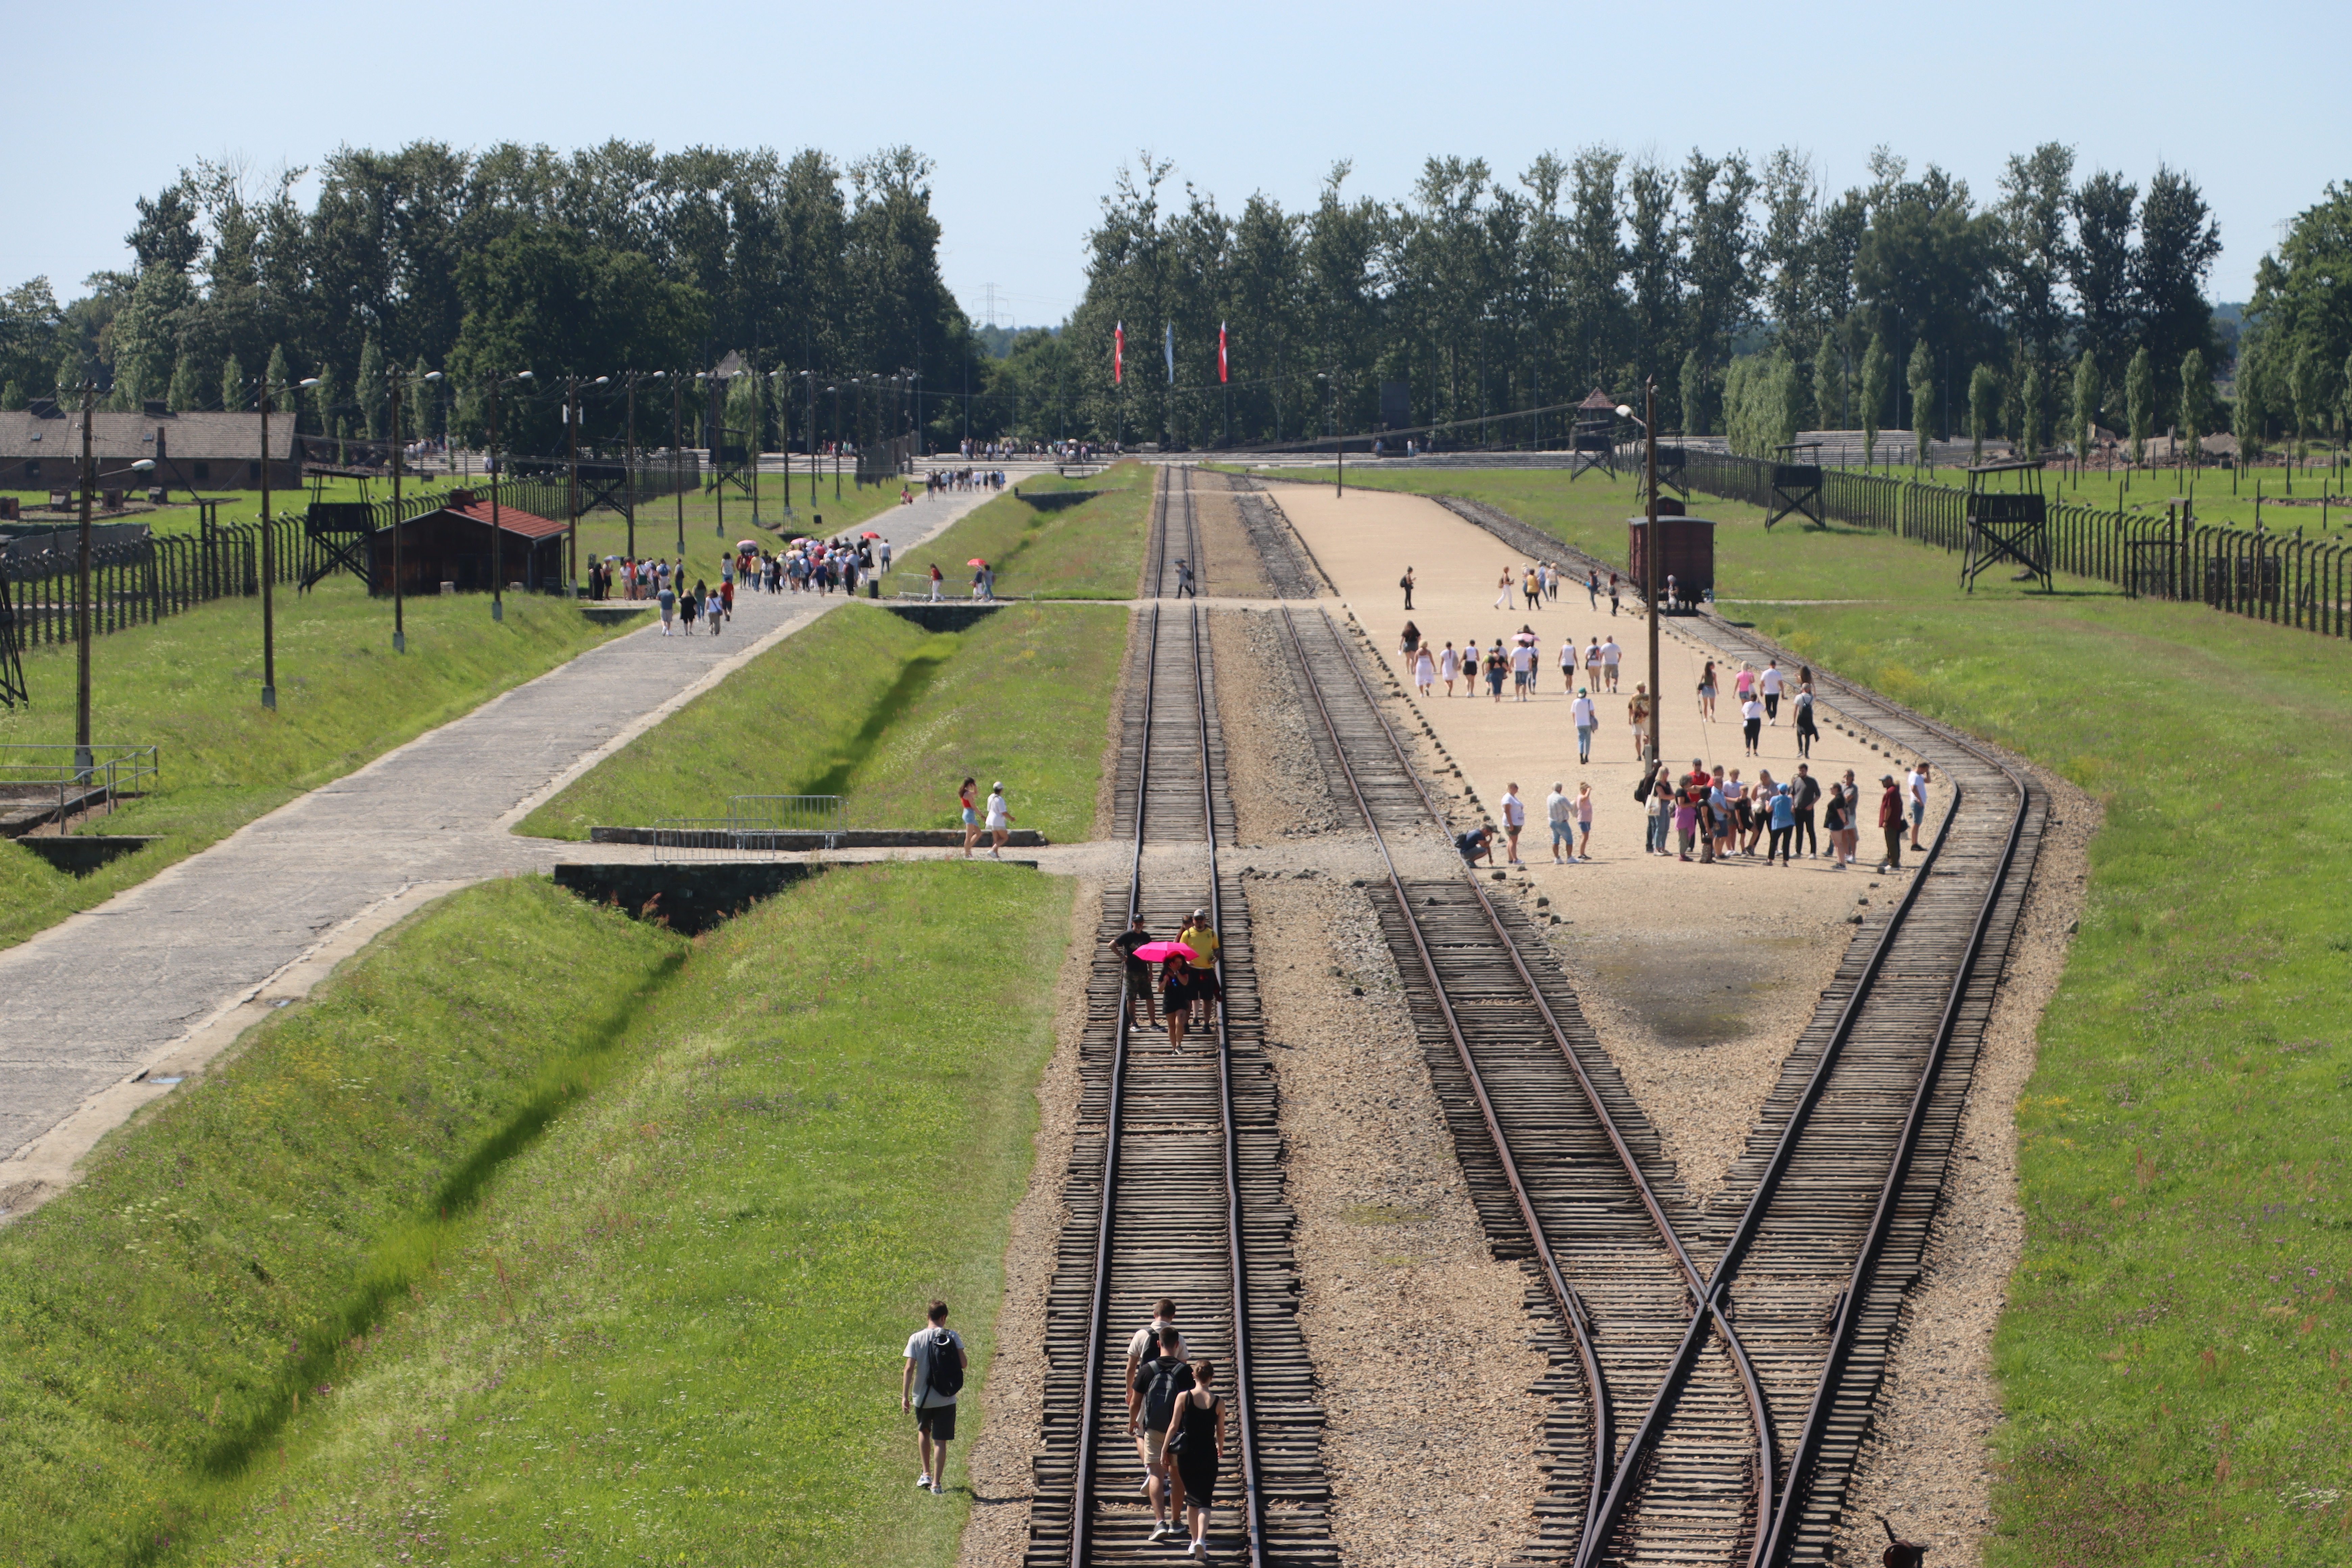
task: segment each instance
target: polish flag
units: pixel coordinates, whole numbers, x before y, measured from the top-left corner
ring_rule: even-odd
[[[1228,379],[1228,363],[1226,328],[1225,323],[1221,321],[1219,330],[1218,349],[1218,364],[1220,383],[1224,384]]]
[[[1115,322],[1114,342],[1114,384],[1119,384],[1123,378],[1123,351],[1124,345],[1123,322]]]

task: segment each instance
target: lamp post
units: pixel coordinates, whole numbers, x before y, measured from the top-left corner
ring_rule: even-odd
[[[92,636],[91,571],[91,507],[99,479],[94,452],[92,424],[95,403],[95,377],[84,383],[82,477],[79,537],[77,602],[78,663],[76,782],[87,784],[95,768],[90,723]],[[130,472],[151,473],[156,466],[152,459],[140,459],[131,464]]]
[[[270,502],[270,474],[269,418],[272,392],[315,388],[319,384],[318,377],[305,378],[289,387],[273,387],[266,374],[260,378],[258,402],[260,426],[262,558],[263,681],[260,697],[263,709],[275,711],[277,701],[274,676],[274,544]]]
[[[395,366],[386,374],[390,388],[390,414],[394,551],[393,582],[395,616],[393,643],[395,652],[405,652],[403,535],[405,521],[400,516],[402,440],[400,419],[400,389],[408,374]],[[439,382],[441,372],[428,372],[422,379],[426,383]]]
[[[490,504],[492,534],[493,622],[503,622],[503,570],[502,527],[499,488],[504,474],[499,464],[499,392],[509,384],[519,384],[534,380],[534,373],[527,370],[507,378],[493,376],[488,384],[488,463],[490,469]]]
[[[834,397],[833,440],[833,472],[836,503],[841,500],[840,477],[840,446],[842,416],[840,382],[836,381],[830,389]]]
[[[1651,700],[1650,708],[1649,761],[1654,769],[1662,754],[1662,700],[1658,578],[1660,549],[1654,421],[1655,376],[1645,382],[1644,416],[1634,416],[1630,405],[1621,405],[1615,409],[1620,417],[1632,418],[1642,426],[1645,437],[1645,483],[1644,592],[1648,605],[1647,630]]]
[[[673,411],[672,476],[677,523],[677,547],[681,563],[684,555],[684,490],[679,468],[682,462],[682,407],[683,376],[672,376],[667,372],[656,372],[654,379],[669,381],[673,394]]]

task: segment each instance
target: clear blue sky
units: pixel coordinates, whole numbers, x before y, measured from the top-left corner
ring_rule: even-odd
[[[0,285],[46,272],[67,299],[91,270],[127,265],[133,196],[156,191],[194,156],[239,156],[257,171],[311,163],[340,143],[389,147],[421,136],[474,147],[509,138],[567,149],[619,137],[659,144],[821,146],[844,158],[903,141],[932,156],[948,282],[977,320],[994,284],[998,321],[1057,322],[1083,289],[1083,238],[1119,163],[1147,147],[1234,211],[1255,189],[1294,206],[1311,201],[1334,159],[1353,160],[1352,190],[1398,199],[1429,154],[1476,155],[1513,175],[1539,153],[1601,142],[1674,163],[1689,149],[1811,152],[1833,191],[1861,180],[1874,144],[1951,169],[1989,197],[2006,154],[2053,139],[2140,182],[2161,159],[2192,174],[2216,212],[2226,249],[2211,281],[2216,300],[2242,300],[2279,225],[2352,171],[2352,110],[2341,88],[2352,5],[2283,0],[2248,19],[2174,0],[2136,7],[2002,0],[1937,13],[1897,6],[1550,4],[1090,6],[709,5],[520,6],[430,0],[367,8],[263,3],[227,9],[132,1],[96,12],[54,4],[13,13],[12,159],[0,235]]]

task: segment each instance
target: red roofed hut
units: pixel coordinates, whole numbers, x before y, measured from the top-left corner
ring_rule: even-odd
[[[436,595],[443,583],[453,583],[459,592],[489,592],[493,586],[492,508],[486,493],[457,489],[441,510],[423,513],[401,525],[400,554],[404,595]],[[509,588],[531,592],[559,592],[564,580],[565,524],[501,502],[498,509],[497,530],[505,536],[497,552]],[[393,590],[394,530],[383,527],[369,536],[371,592],[387,595]]]

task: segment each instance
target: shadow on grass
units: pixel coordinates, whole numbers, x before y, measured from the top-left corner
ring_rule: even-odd
[[[942,668],[961,647],[961,634],[939,634],[910,653],[890,687],[879,697],[859,728],[835,755],[826,770],[807,782],[799,793],[813,795],[845,795],[853,778],[891,729],[921,700]]]
[[[372,1331],[400,1298],[412,1293],[436,1270],[443,1251],[454,1250],[490,1183],[508,1162],[528,1150],[566,1110],[600,1089],[621,1063],[617,1050],[638,1016],[682,974],[688,954],[683,950],[666,956],[646,988],[584,1027],[571,1051],[547,1066],[523,1102],[448,1174],[427,1202],[431,1212],[379,1244],[370,1268],[355,1282],[345,1302],[299,1336],[299,1348],[263,1410],[214,1444],[197,1463],[199,1470],[219,1480],[235,1480],[268,1451],[298,1410],[303,1390],[329,1391],[347,1350]],[[137,1551],[129,1561],[146,1563],[169,1555],[163,1542]],[[268,1281],[257,1259],[248,1266]]]

